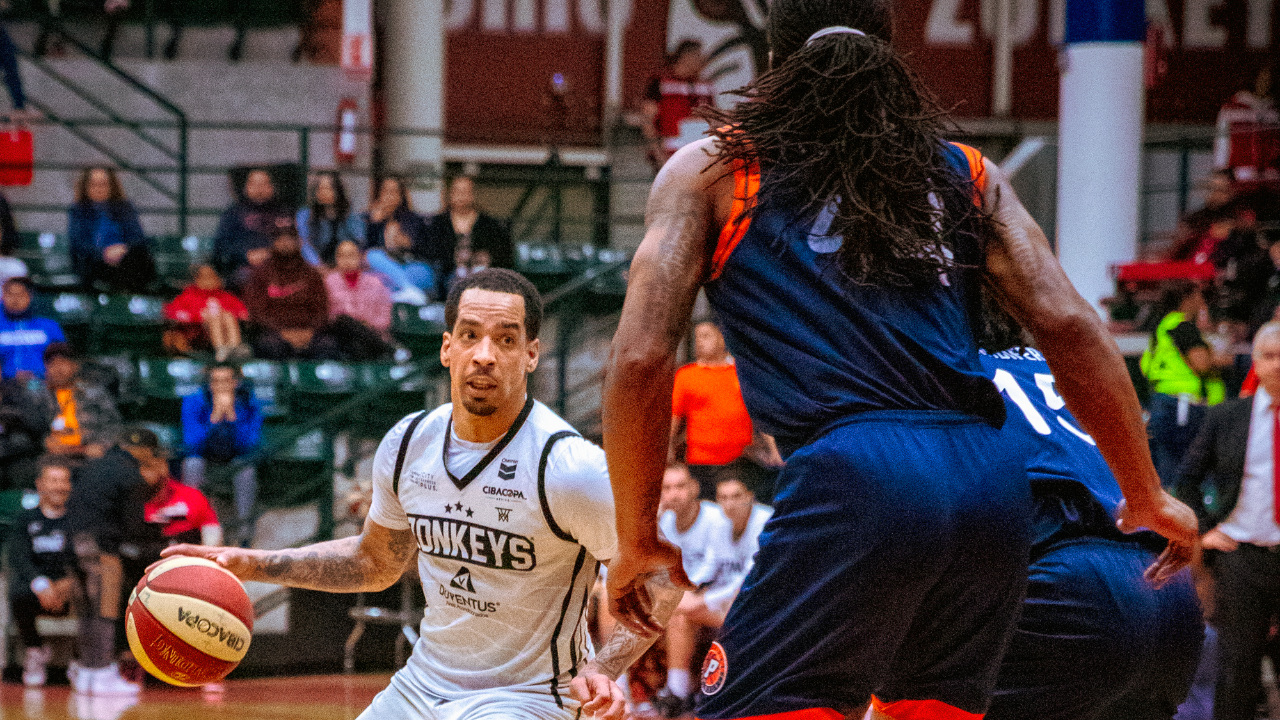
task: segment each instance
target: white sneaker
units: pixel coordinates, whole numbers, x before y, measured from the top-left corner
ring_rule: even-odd
[[[420,289],[412,287],[407,287],[395,292],[392,296],[393,303],[409,304],[422,306],[428,304],[427,298],[424,292]]]
[[[51,654],[50,648],[45,647],[32,647],[25,650],[23,666],[23,684],[28,687],[43,687],[46,683],[46,666]]]
[[[93,675],[96,671],[85,667],[73,660],[69,663],[67,671],[68,679],[72,686],[73,692],[86,695],[90,694]]]
[[[117,664],[113,664],[106,667],[94,669],[79,667],[72,680],[73,690],[77,693],[105,697],[125,697],[138,695],[142,689],[140,684],[130,682],[120,675]]]

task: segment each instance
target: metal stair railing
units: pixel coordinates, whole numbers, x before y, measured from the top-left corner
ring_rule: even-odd
[[[173,117],[177,132],[176,148],[170,146],[145,129],[147,123],[125,119],[100,98],[81,85],[55,69],[47,60],[23,53],[31,65],[106,117],[110,127],[123,128],[174,162],[173,172],[177,175],[176,188],[171,188],[156,177],[159,170],[138,165],[85,130],[90,124],[62,117],[47,104],[35,99],[29,99],[30,104],[59,126],[109,159],[122,170],[132,174],[176,205],[180,234],[186,234],[188,217],[188,189],[189,121],[185,112],[173,102],[72,35],[56,20],[51,26],[52,31],[70,45]]]

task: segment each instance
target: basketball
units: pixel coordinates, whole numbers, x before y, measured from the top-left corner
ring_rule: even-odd
[[[191,687],[218,681],[231,672],[243,658],[249,646],[254,614],[252,604],[242,584],[233,574],[209,560],[190,557],[174,557],[158,564],[141,579],[131,594],[126,613],[126,632],[131,650],[141,666],[154,676],[173,685]]]

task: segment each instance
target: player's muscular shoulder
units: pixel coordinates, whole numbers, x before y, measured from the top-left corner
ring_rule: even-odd
[[[718,157],[714,138],[705,138],[682,147],[663,167],[654,182],[649,208],[650,214],[680,208],[705,213],[709,225],[717,230],[729,221],[733,204],[734,182],[731,166]]]

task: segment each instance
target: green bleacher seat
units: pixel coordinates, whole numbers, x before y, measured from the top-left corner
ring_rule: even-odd
[[[285,368],[282,364],[268,361],[256,360],[244,364],[241,368],[245,383],[250,387],[255,398],[259,401],[263,415],[267,418],[286,417],[289,413],[288,403],[290,386]]]
[[[95,298],[89,295],[63,292],[55,295],[38,298],[36,305],[36,313],[50,317],[58,322],[70,342],[82,351],[87,351],[90,343],[90,332],[93,322],[93,315],[96,305]]]
[[[412,365],[373,363],[363,363],[358,366],[361,388],[383,388],[376,401],[366,406],[361,413],[366,428],[373,435],[380,435],[405,415],[425,408],[427,391],[431,379],[425,375],[418,375],[412,379],[403,380],[417,369]]]
[[[22,231],[18,232],[19,239],[16,254],[21,257],[26,257],[33,254],[50,253],[69,253],[70,245],[68,237],[64,234],[42,231]]]
[[[279,448],[278,452],[259,466],[258,503],[263,507],[289,507],[312,501],[322,496],[326,485],[331,489],[333,481],[333,439],[320,429],[309,431],[280,448],[283,434],[293,432],[290,426],[269,424],[263,427],[263,448]]]
[[[70,255],[63,252],[51,252],[47,253],[37,253],[24,257],[16,254],[27,266],[29,276],[33,284],[38,288],[49,290],[68,290],[80,286],[81,282],[79,276],[74,273]]]
[[[156,354],[162,350],[162,338],[166,320],[163,314],[163,300],[155,297],[136,295],[104,295],[98,295],[98,309],[95,316],[101,335],[98,343],[101,348],[116,352],[123,351],[141,354]]]
[[[142,399],[141,410],[136,416],[159,422],[176,422],[180,416],[181,403],[184,397],[199,392],[205,380],[203,364],[189,359],[143,358],[138,361],[136,383],[138,392]]]
[[[152,422],[138,422],[137,425],[150,430],[156,434],[162,446],[167,449],[174,455],[180,456],[183,452],[183,444],[180,424]]]
[[[516,247],[516,269],[532,281],[541,291],[545,292],[563,283],[573,275],[573,268],[558,245],[546,243],[518,243]]]
[[[436,304],[422,306],[407,304],[397,304],[393,306],[391,332],[392,336],[411,351],[419,361],[430,361],[438,355],[445,329],[443,304]]]
[[[291,362],[286,366],[291,389],[290,404],[299,417],[322,413],[351,397],[359,390],[359,375],[356,366],[337,362],[326,361],[322,362]]]

